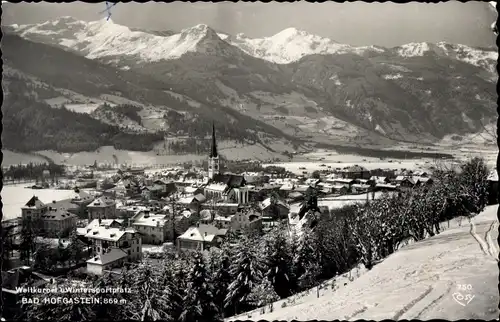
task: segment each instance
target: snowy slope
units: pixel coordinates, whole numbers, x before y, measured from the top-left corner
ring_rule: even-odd
[[[343,53],[352,51],[351,46],[337,43],[329,39],[307,33],[307,32],[298,30],[294,28],[288,28],[270,37],[251,39],[240,33],[235,37],[230,37],[225,40],[238,47],[250,55],[262,59],[281,64],[289,63],[297,60],[307,55],[314,54],[324,54]]]
[[[76,51],[84,53],[86,57],[92,59],[105,57],[128,56],[136,57],[144,62],[154,62],[179,58],[186,53],[199,52],[206,52],[210,49],[199,44],[205,40],[214,42],[221,41],[216,32],[206,25],[201,24],[183,30],[179,33],[169,36],[163,36],[143,31],[134,31],[125,26],[117,24],[110,20],[102,19],[98,21],[87,22],[76,20],[70,17],[64,17],[57,20],[34,25],[12,25],[11,28],[25,38],[32,39],[42,36],[49,38],[58,45]]]
[[[497,215],[498,205],[488,207],[485,211],[474,218],[470,223],[465,219],[460,223],[454,220],[450,222],[451,227],[435,237],[407,246],[393,254],[384,261],[346,286],[335,290],[328,290],[319,298],[310,296],[294,305],[283,308],[279,304],[274,305],[274,312],[261,315],[255,312],[234,317],[228,320],[244,319],[259,320],[331,320],[335,319],[348,320],[371,319],[369,320],[432,319],[457,320],[462,319],[498,319],[500,311],[498,309],[498,224]],[[454,296],[458,298],[457,292],[463,295],[470,294],[474,296],[470,302],[464,306],[454,301]],[[470,285],[471,290],[466,292],[458,290],[459,285]]]

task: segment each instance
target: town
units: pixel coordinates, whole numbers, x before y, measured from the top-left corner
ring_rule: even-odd
[[[258,165],[252,164],[251,171],[222,172],[222,160],[217,148],[216,132],[214,125],[208,162],[205,169],[188,167],[146,170],[142,168],[99,169],[97,162],[76,173],[67,166],[64,176],[57,178],[58,184],[67,188],[72,177],[73,198],[61,200],[41,200],[36,193],[49,186],[50,170],[44,170],[34,186],[33,196],[19,209],[20,216],[2,221],[4,248],[4,263],[2,297],[12,305],[10,316],[18,314],[19,293],[15,289],[28,280],[35,280],[35,286],[74,276],[91,276],[98,277],[107,274],[122,274],[124,268],[142,262],[162,258],[163,253],[205,253],[221,248],[226,240],[236,240],[233,236],[247,235],[265,239],[266,234],[279,227],[299,235],[316,227],[322,216],[334,214],[340,209],[361,204],[366,205],[383,198],[397,197],[412,190],[430,189],[434,184],[433,174],[423,171],[400,171],[385,169],[370,171],[359,165],[342,168],[322,165],[323,170],[297,175],[275,165],[253,172]],[[491,197],[497,192],[498,176],[490,175],[488,179]],[[3,179],[8,183],[8,168]],[[488,203],[495,203],[494,197]]]

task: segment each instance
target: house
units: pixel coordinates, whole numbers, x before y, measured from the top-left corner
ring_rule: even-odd
[[[354,165],[350,167],[349,167],[343,171],[344,178],[351,179],[366,179],[370,178],[370,171],[363,167],[358,165]]]
[[[274,200],[270,197],[262,201],[259,205],[261,211],[261,215],[265,217],[269,217],[277,219],[281,219],[286,218],[291,208],[284,202],[280,200]]]
[[[141,234],[142,244],[152,244],[159,245],[163,243],[168,240],[173,240],[174,236],[173,231],[168,229],[169,228],[166,224],[167,220],[167,215],[152,214],[148,211],[142,211],[135,216],[131,218],[131,225],[137,233]]]
[[[77,215],[73,214],[62,208],[59,209],[55,208],[50,208],[50,210],[41,216],[42,222],[41,220],[42,230],[45,236],[55,238],[60,236],[64,237],[68,236],[72,229],[76,227]]]
[[[182,195],[185,196],[189,196],[194,195],[203,194],[203,188],[200,187],[188,186],[184,188],[183,191]]]
[[[295,184],[291,182],[285,182],[279,189],[279,195],[284,198],[286,198],[290,195],[289,194],[293,192],[295,188]]]
[[[387,177],[381,176],[371,176],[367,183],[373,186],[374,186],[377,184],[386,184],[390,183],[390,181]]]
[[[377,183],[374,187],[374,191],[392,191],[397,190],[397,186],[395,184],[383,183]]]
[[[159,189],[159,197],[165,197],[169,196],[177,191],[177,188],[174,182],[166,182],[162,180],[156,180],[152,183],[152,187],[161,188],[156,190],[158,191]]]
[[[177,238],[177,245],[178,249],[187,250],[198,250],[202,251],[210,248],[211,247],[219,245],[226,235],[228,229],[219,229],[213,225],[199,224],[199,225],[191,227],[183,234]]]
[[[104,219],[100,220],[98,219],[94,219],[85,227],[81,228],[77,228],[77,234],[81,236],[84,236],[88,234],[91,230],[100,226],[107,226],[111,228],[118,228],[125,227],[126,223],[123,219]]]
[[[488,204],[491,205],[498,204],[499,198],[499,192],[498,185],[499,187],[498,180],[498,173],[496,169],[493,169],[490,173],[487,179],[488,183]]]
[[[210,207],[211,208],[222,214],[235,214],[241,206],[237,203],[224,202],[220,202],[210,205]],[[209,205],[205,205],[208,207]]]
[[[294,192],[299,192],[303,194],[304,195],[306,195],[312,192],[314,188],[309,185],[299,185],[295,186]]]
[[[103,196],[92,201],[87,207],[88,213],[88,218],[89,222],[94,219],[107,219],[116,218],[117,213],[116,204],[114,200],[107,196]]]
[[[184,197],[179,199],[177,203],[183,207],[189,209],[195,213],[199,213],[200,209],[201,211],[202,204],[206,201],[206,197],[202,194],[196,194],[198,195],[193,195]]]
[[[428,177],[415,176],[414,179],[414,181],[416,181],[418,185],[429,185],[433,184],[433,179]]]
[[[153,199],[157,199],[161,198],[161,194],[163,193],[163,187],[162,187],[158,185],[154,185],[150,186],[145,186],[141,188],[141,195],[144,199],[148,200]]]
[[[297,191],[296,191],[289,193],[287,199],[288,201],[293,202],[298,201],[304,199],[304,195],[301,193]]]
[[[317,187],[315,186],[321,182],[321,180],[320,179],[314,178],[308,178],[305,182],[305,184],[312,187]]]
[[[340,195],[348,194],[350,191],[351,190],[350,185],[335,183],[337,184],[334,184],[332,189],[334,194],[342,194]]]
[[[205,224],[210,224],[213,222],[215,215],[213,210],[207,209],[205,209],[200,211],[199,218],[200,223]]]
[[[48,206],[39,200],[37,196],[33,196],[21,209],[23,219],[27,218],[29,219],[37,217],[41,217],[40,216],[48,211]]]
[[[248,210],[246,211],[240,211],[235,214],[231,223],[230,227],[232,231],[246,230],[254,232],[259,232],[262,228],[262,219],[260,215],[253,211]]]
[[[123,266],[123,263],[135,261],[142,259],[142,247],[141,236],[133,228],[114,228],[108,225],[100,225],[92,229],[84,236],[92,242],[92,249],[93,257],[87,261],[87,272],[91,274],[102,275],[105,270]]]
[[[335,178],[333,182],[335,187],[340,185],[344,186],[349,189],[350,189],[351,185],[355,183],[355,181],[354,179],[338,178],[336,180]]]
[[[86,192],[77,189],[76,191],[75,189],[75,195],[70,199],[71,204],[77,205],[76,211],[75,214],[80,218],[85,218],[86,216],[87,210],[87,206],[95,199],[94,196],[93,196]],[[70,207],[67,211],[73,212]]]
[[[364,193],[368,192],[368,191],[371,187],[370,185],[364,184],[352,184],[351,189],[352,192],[355,193]]]
[[[418,183],[418,179],[415,178],[410,176],[398,176],[395,181],[397,186],[403,188],[411,188],[415,187]]]

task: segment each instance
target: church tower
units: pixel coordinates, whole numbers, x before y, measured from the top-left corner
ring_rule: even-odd
[[[215,175],[219,173],[219,156],[217,150],[216,140],[215,133],[215,127],[213,123],[212,139],[211,148],[208,163],[208,175],[209,179],[213,179]]]

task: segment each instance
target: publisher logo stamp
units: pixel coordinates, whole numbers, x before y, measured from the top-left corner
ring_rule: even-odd
[[[469,284],[458,284],[456,292],[452,294],[452,296],[455,302],[456,302],[460,305],[465,307],[466,306],[473,300],[475,296],[472,292],[472,286]]]

